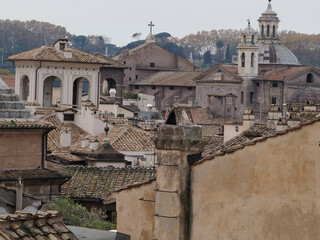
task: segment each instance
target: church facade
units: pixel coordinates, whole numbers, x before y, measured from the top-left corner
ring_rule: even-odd
[[[281,43],[278,35],[279,19],[276,12],[272,10],[271,1],[269,1],[267,10],[263,12],[261,16],[258,20],[259,24],[259,33],[254,30],[249,21],[247,28],[241,31],[240,42],[238,49],[238,64],[218,65],[208,70],[195,79],[196,85],[196,96],[197,104],[202,107],[209,108],[213,118],[217,118],[226,121],[232,121],[241,120],[245,108],[251,107],[255,113],[257,119],[266,120],[268,111],[271,105],[275,104],[281,107],[288,105],[297,105],[301,107],[307,103],[315,104],[319,103],[320,83],[320,71],[313,67],[301,66],[293,53]]]

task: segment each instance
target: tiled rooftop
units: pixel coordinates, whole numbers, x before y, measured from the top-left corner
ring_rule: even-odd
[[[134,82],[130,85],[139,85],[168,86],[176,86],[195,87],[196,85],[194,81],[195,78],[199,76],[202,72],[180,72],[172,71],[174,72],[166,71],[162,71],[164,72],[159,72],[152,75],[142,80]]]
[[[152,132],[147,132],[134,127],[122,127],[118,126],[120,127],[115,127],[109,132],[111,142],[113,147],[118,151],[153,151],[155,148],[155,146],[152,139],[153,135]]]
[[[97,64],[101,64],[107,67],[119,67],[124,65],[117,62],[106,57],[104,58],[95,56],[91,54],[83,52],[79,50],[72,47],[68,47],[62,51],[58,51],[52,46],[44,46],[24,52],[10,56],[8,59],[10,61],[21,61],[25,60],[30,61],[39,61],[62,62],[78,63]],[[68,52],[72,53],[70,59],[64,56],[63,52]]]
[[[48,134],[48,150],[55,151],[66,149],[60,146],[60,140],[61,132],[60,134],[61,129],[66,128],[73,129],[72,140],[72,144],[76,143],[80,138],[80,136],[86,135],[90,135],[87,132],[80,128],[76,125],[72,123],[62,123],[59,119],[55,114],[51,114],[53,115],[46,116],[44,119],[49,122],[53,124],[56,128]]]
[[[152,139],[153,135],[153,132],[143,130],[135,127],[129,126],[117,125],[112,128],[108,133],[109,138],[112,146],[116,151],[154,151],[154,144]],[[71,150],[79,152],[93,152],[89,147],[82,148],[81,143],[83,137],[81,138],[77,138],[75,142],[74,141],[72,145]],[[101,134],[95,139],[102,144],[106,134]]]
[[[56,171],[50,170],[48,169],[38,168],[36,169],[15,169],[9,170],[11,169],[5,170],[1,170],[0,175],[0,181],[11,181],[16,180],[20,178],[24,180],[43,179],[48,179],[67,178],[71,176],[65,175],[64,175]]]
[[[275,133],[275,130],[268,128],[266,125],[262,124],[255,124],[254,126],[243,132],[231,139],[225,142],[225,143],[216,137],[213,137],[205,147],[202,156],[206,158],[211,156],[216,153],[220,151],[224,151],[234,147],[235,146],[248,142],[255,138],[266,136],[270,135]]]
[[[39,211],[36,214],[17,212],[13,214],[0,215],[0,240],[65,240],[75,240],[79,239],[62,223],[62,215],[55,211],[49,211],[45,212]]]
[[[156,170],[152,169],[138,168],[114,168],[110,167],[105,169],[100,168],[80,167],[73,167],[69,169],[72,174],[72,178],[63,185],[62,184],[61,191],[62,195],[66,195],[73,198],[83,198],[98,199],[102,199],[108,194],[118,189],[125,188],[132,184],[141,183],[149,181],[154,180],[156,176]]]

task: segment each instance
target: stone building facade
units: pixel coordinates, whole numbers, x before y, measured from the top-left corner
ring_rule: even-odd
[[[81,106],[82,93],[87,93],[89,99],[98,107],[100,95],[112,88],[116,88],[117,92],[116,98],[118,102],[122,102],[123,69],[126,67],[102,55],[97,54],[93,55],[86,53],[80,51],[67,45],[68,39],[60,39],[52,46],[45,46],[11,56],[7,59],[14,62],[16,66],[16,76],[15,81],[16,92],[21,95],[22,100],[26,100],[30,102],[38,102],[41,106],[48,107],[58,104],[63,105]]]
[[[130,50],[126,50],[122,51],[119,55],[113,58],[115,60],[127,66],[127,69],[124,70],[124,89],[134,91],[134,88],[129,85],[137,81],[142,80],[151,75],[160,71],[194,71],[195,67],[192,63],[187,60],[164,49],[157,45],[153,37],[154,36],[149,36],[145,44],[139,46],[135,48]]]
[[[301,106],[307,103],[308,99],[314,99],[315,104],[319,104],[320,82],[320,71],[313,67],[309,67],[301,66],[293,53],[282,44],[279,38],[277,30],[279,26],[279,19],[276,12],[272,10],[270,1],[267,10],[263,12],[259,20],[259,33],[254,30],[249,21],[247,28],[241,31],[241,41],[238,47],[238,64],[224,65],[218,65],[208,70],[195,79],[196,85],[196,96],[197,104],[202,107],[209,108],[213,118],[219,118],[225,121],[236,120],[241,120],[244,111],[246,107],[251,107],[256,115],[256,119],[267,120],[267,114],[271,104],[278,104],[282,109],[283,104],[296,104]]]

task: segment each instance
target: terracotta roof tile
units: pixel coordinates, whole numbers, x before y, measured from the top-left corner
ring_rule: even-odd
[[[194,81],[195,78],[199,76],[202,72],[186,72],[167,71],[163,71],[156,73],[142,80],[133,83],[129,85],[137,85],[168,86],[176,86],[195,87],[196,85]]]
[[[136,168],[114,168],[110,167],[105,169],[99,168],[78,167],[74,167],[69,169],[72,173],[72,178],[63,185],[62,184],[61,191],[62,195],[66,195],[73,198],[83,198],[98,199],[102,199],[108,194],[114,191],[128,186],[135,183],[139,183],[155,179],[156,175],[156,169]]]
[[[153,135],[151,132],[147,132],[134,127],[129,127],[125,129],[122,129],[123,132],[116,137],[113,133],[117,130],[114,127],[110,132],[110,141],[112,135],[113,141],[111,141],[112,146],[118,151],[154,151],[155,147],[154,143],[152,139]]]
[[[227,151],[233,148],[238,145],[246,143],[252,140],[253,139],[269,135],[275,133],[275,130],[268,128],[266,125],[262,124],[255,124],[254,126],[243,132],[231,139],[225,142],[225,143],[216,137],[212,138],[204,149],[202,155],[205,159],[220,151]]]
[[[72,47],[69,47],[64,50],[60,52],[56,51],[53,46],[44,46],[24,52],[10,56],[8,59],[10,61],[28,60],[29,61],[39,61],[62,62],[82,63],[93,64],[101,64],[106,66],[115,67],[114,64],[117,63],[113,60],[112,62],[103,58],[92,55],[93,54],[86,53]],[[64,56],[64,52],[70,52],[73,54],[69,59]]]
[[[0,128],[11,129],[15,129],[17,128],[22,129],[20,128],[27,129],[35,129],[33,128],[42,129],[53,129],[55,128],[54,125],[47,121],[36,121],[29,119],[2,119],[4,118],[0,119]]]
[[[48,134],[48,150],[55,151],[65,150],[69,149],[65,147],[61,147],[60,142],[60,138],[61,134],[60,131],[64,128],[68,128],[73,130],[72,137],[72,144],[74,144],[81,138],[79,137],[85,135],[89,135],[87,132],[80,128],[76,125],[72,123],[62,123],[59,119],[55,114],[53,114],[48,116],[44,117],[44,119],[54,125],[56,128]]]
[[[47,169],[42,169],[38,168],[40,169],[6,169],[8,170],[3,169],[0,173],[0,181],[6,181],[15,180],[19,178],[24,179],[22,180],[41,179],[62,178],[67,178],[70,176],[64,175],[63,175],[59,172]]]
[[[17,212],[13,214],[0,215],[0,233],[1,239],[8,240],[15,239],[19,240],[34,239],[62,239],[75,240],[79,239],[62,223],[62,215],[55,211],[49,211],[45,212],[39,211],[35,214],[27,213]]]
[[[213,159],[217,156],[219,156],[234,152],[247,146],[254,145],[259,142],[261,142],[273,137],[275,137],[286,134],[289,132],[298,130],[303,127],[320,121],[320,115],[319,115],[306,122],[302,122],[298,125],[293,126],[288,128],[283,131],[271,132],[268,135],[267,130],[266,130],[265,134],[260,135],[260,137],[257,136],[259,135],[253,132],[251,134],[250,132],[247,134],[252,135],[252,138],[247,138],[247,140],[243,140],[243,136],[240,136],[241,134],[234,138],[238,138],[236,139],[232,139],[227,142],[232,141],[230,143],[236,143],[232,145],[229,144],[229,148],[220,147],[218,151],[207,152],[200,161],[199,161],[193,164],[195,165],[200,164],[205,161]],[[225,145],[224,143],[223,146]]]

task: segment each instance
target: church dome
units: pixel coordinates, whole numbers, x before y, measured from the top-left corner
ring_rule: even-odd
[[[273,11],[271,4],[271,0],[268,0],[269,2],[267,10],[263,12],[261,17],[258,19],[260,32],[259,30],[258,44],[259,42],[259,64],[274,64],[295,65],[300,65],[298,60],[294,54],[286,47],[281,43],[278,32],[279,24],[280,21],[275,11]]]
[[[259,64],[275,64],[296,65],[300,65],[298,60],[296,56],[286,47],[280,43],[260,43],[259,46]]]

